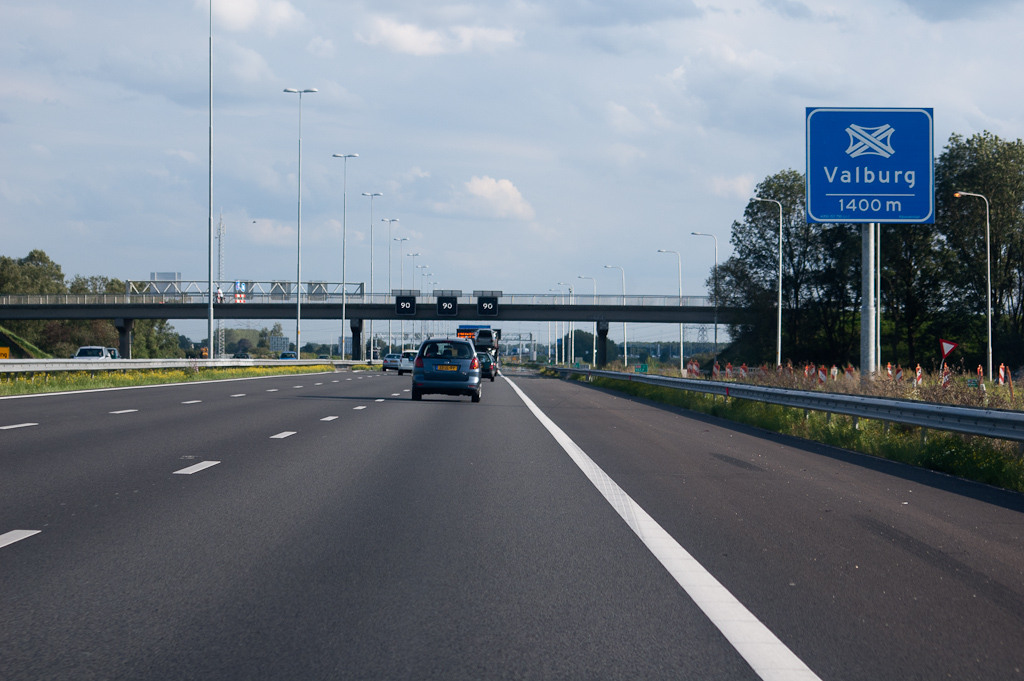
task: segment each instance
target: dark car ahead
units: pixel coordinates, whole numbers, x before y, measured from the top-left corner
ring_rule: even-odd
[[[424,394],[469,395],[473,402],[479,402],[481,397],[480,362],[472,341],[458,338],[433,338],[423,342],[415,359],[412,374],[411,398],[419,401]]]
[[[482,351],[477,351],[477,357],[480,363],[481,378],[488,378],[493,382],[498,374],[498,363],[496,359],[491,353]]]

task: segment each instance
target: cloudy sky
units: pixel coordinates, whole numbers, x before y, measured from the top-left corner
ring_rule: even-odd
[[[462,2],[291,0],[213,0],[214,204],[227,226],[225,279],[281,280],[295,276],[298,98],[282,88],[319,88],[303,98],[303,276],[315,280],[341,281],[343,163],[333,153],[359,153],[348,164],[348,280],[369,282],[369,192],[382,192],[374,206],[374,289],[387,289],[387,226],[380,218],[398,218],[393,231],[444,288],[538,294],[569,280],[584,294],[593,288],[578,275],[597,277],[599,293],[620,293],[620,273],[605,264],[624,266],[629,294],[675,293],[677,261],[657,248],[682,251],[684,294],[700,294],[713,257],[711,240],[689,236],[692,231],[714,233],[726,258],[730,223],[740,217],[757,181],[784,168],[804,169],[804,111],[807,106],[934,107],[937,151],[954,131],[966,135],[985,130],[1013,140],[1021,136],[1024,100],[1018,73],[1024,57],[1024,5],[1003,0],[862,0],[856,3],[789,0],[577,0]],[[151,271],[180,271],[185,279],[207,278],[208,2],[3,0],[0,17],[0,254],[19,257],[41,247],[70,274],[146,279]],[[399,258],[394,251],[393,286],[398,288]],[[411,258],[405,257],[406,286],[411,288]]]

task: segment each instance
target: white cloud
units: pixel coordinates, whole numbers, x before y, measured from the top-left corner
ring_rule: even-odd
[[[386,17],[375,17],[366,34],[356,33],[357,39],[369,45],[381,45],[396,52],[422,56],[470,52],[474,50],[486,51],[517,44],[519,35],[514,30],[466,26],[455,26],[444,31],[427,29],[411,23],[401,23]]]
[[[167,150],[166,154],[170,156],[176,156],[190,163],[196,163],[198,159],[197,155],[193,152],[182,150]]]
[[[608,102],[607,107],[607,114],[609,123],[616,131],[624,133],[633,133],[643,131],[645,127],[641,119],[634,114],[626,107],[615,102]]]
[[[753,175],[743,174],[732,177],[726,177],[716,176],[711,178],[711,191],[716,195],[727,198],[748,199],[753,195],[755,184],[755,179]]]
[[[256,219],[242,233],[244,239],[260,244],[283,246],[294,245],[296,237],[294,229],[289,225],[283,224],[271,219]]]
[[[228,60],[227,69],[235,78],[246,83],[254,83],[273,78],[272,71],[263,56],[254,50],[232,43],[224,46],[225,54]]]
[[[454,213],[499,218],[507,218],[523,220],[532,220],[535,216],[535,211],[509,179],[495,179],[488,176],[479,177],[475,176],[463,184],[467,194],[458,193],[454,200],[446,203],[435,203],[434,208],[441,213]]]
[[[32,151],[34,152],[39,156],[44,158],[48,158],[52,155],[49,149],[43,145],[39,144],[32,144],[31,147]]]
[[[243,32],[254,28],[258,28],[269,34],[274,34],[278,30],[301,22],[305,15],[286,0],[215,0],[213,8],[215,30],[219,25],[230,31]],[[196,4],[204,8],[209,8],[209,0],[197,0]]]
[[[646,157],[647,153],[635,146],[622,143],[616,143],[609,146],[607,152],[610,157],[619,164],[624,166]]]
[[[329,58],[334,56],[335,50],[333,42],[329,39],[324,38],[320,36],[314,36],[307,45],[306,50],[309,53],[322,58]]]

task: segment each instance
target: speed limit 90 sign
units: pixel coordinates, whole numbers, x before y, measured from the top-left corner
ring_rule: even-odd
[[[457,316],[458,312],[458,299],[454,296],[438,296],[437,301],[437,314],[440,316]]]
[[[416,296],[396,296],[395,301],[397,315],[406,316],[414,316],[416,313]]]
[[[477,314],[480,316],[497,316],[498,312],[498,298],[493,296],[482,296],[477,298]]]

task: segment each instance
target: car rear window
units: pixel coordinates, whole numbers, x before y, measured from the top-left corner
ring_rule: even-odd
[[[459,359],[469,359],[473,357],[472,347],[465,343],[442,341],[433,341],[425,344],[422,350],[422,356],[426,358]]]
[[[78,351],[78,356],[89,357],[100,357],[104,355],[102,349],[96,348],[83,348]]]

